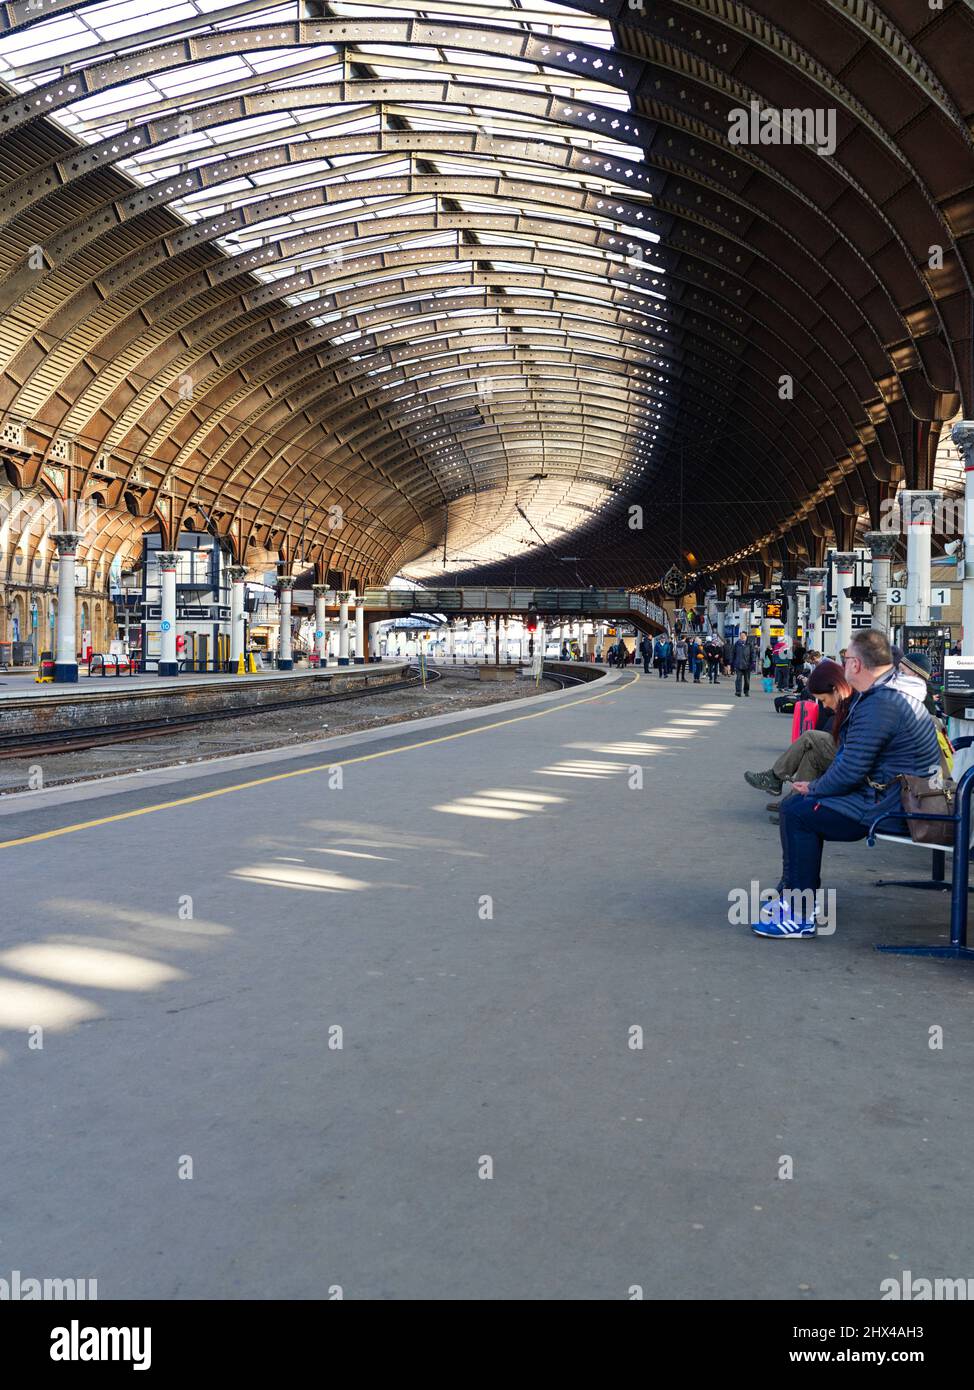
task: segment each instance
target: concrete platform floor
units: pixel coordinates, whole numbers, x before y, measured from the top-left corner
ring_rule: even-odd
[[[646,1298],[879,1299],[884,1278],[974,1276],[974,1229],[966,1214],[974,1124],[971,1104],[973,975],[967,966],[877,955],[874,942],[942,936],[948,911],[942,896],[871,888],[879,873],[922,873],[921,855],[844,845],[827,852],[828,881],[838,890],[836,934],[813,941],[767,942],[728,922],[728,893],[778,879],[776,836],[742,769],[767,766],[790,732],[765,697],[623,673],[589,689],[542,696],[528,710],[464,714],[302,749],[14,799],[0,811],[3,916],[0,928],[0,1164],[5,1177],[0,1276],[97,1278],[99,1297],[296,1298],[451,1299],[626,1299],[637,1284]]]

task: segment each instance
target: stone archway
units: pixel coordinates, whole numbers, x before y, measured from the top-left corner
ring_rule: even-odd
[[[25,609],[22,595],[18,594],[13,597],[11,605],[10,638],[11,642],[22,642],[25,638]]]

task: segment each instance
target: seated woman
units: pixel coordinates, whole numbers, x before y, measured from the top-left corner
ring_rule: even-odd
[[[815,666],[808,678],[806,692],[818,701],[820,707],[816,728],[807,731],[794,741],[766,772],[745,772],[745,780],[754,787],[780,798],[785,782],[810,781],[823,774],[834,758],[843,721],[846,716],[854,692],[845,678],[843,667],[826,659]],[[768,810],[776,813],[781,802],[776,800],[768,804]]]

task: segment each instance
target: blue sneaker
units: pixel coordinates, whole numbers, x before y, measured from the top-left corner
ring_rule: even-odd
[[[816,936],[817,930],[814,911],[807,919],[800,914],[796,914],[793,907],[783,899],[779,898],[762,906],[758,921],[751,924],[751,929],[754,934],[765,937],[781,939],[802,939]]]

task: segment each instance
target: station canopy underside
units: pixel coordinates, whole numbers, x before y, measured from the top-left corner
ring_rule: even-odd
[[[928,487],[943,423],[974,409],[971,373],[974,13],[960,0],[935,8],[915,0],[574,0],[285,3],[164,0],[148,14],[143,0],[15,0],[0,7],[0,453],[10,481],[91,497],[141,531],[207,525],[228,536],[240,561],[261,552],[375,585],[402,571],[422,581],[516,576],[519,583],[652,586],[669,565],[726,574],[754,559],[790,567],[851,543],[858,515],[873,517],[900,483]],[[808,111],[817,142],[797,143],[767,112]],[[772,139],[733,143],[741,114]]]

